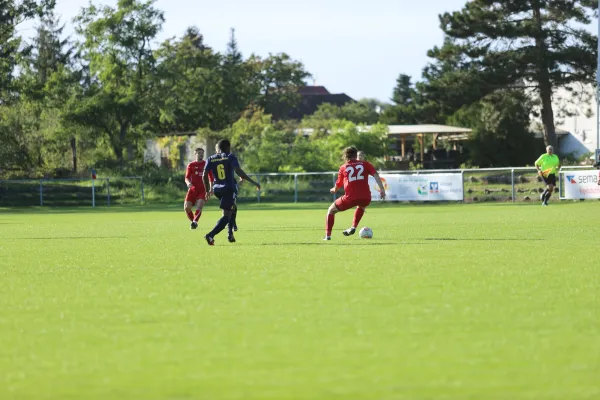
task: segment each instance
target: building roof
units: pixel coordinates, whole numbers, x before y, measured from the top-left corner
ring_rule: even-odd
[[[323,86],[301,86],[299,87],[298,88],[298,93],[302,95],[328,95],[331,93]]]
[[[299,104],[294,109],[290,111],[287,117],[293,119],[301,119],[305,116],[310,115],[315,113],[320,105],[326,103],[332,104],[340,107],[350,102],[355,102],[352,98],[345,94],[331,94],[324,89],[326,93],[323,93],[319,90],[315,90],[322,93],[301,92],[302,97]],[[278,115],[273,117],[277,119]]]
[[[464,140],[468,139],[468,134],[473,131],[467,128],[439,125],[388,125],[388,135],[405,135],[428,134],[435,134],[444,135],[439,139],[460,140]],[[298,131],[308,136],[312,135],[314,133],[314,129],[310,128],[305,128]],[[359,131],[369,131],[372,127],[371,125],[357,127]]]
[[[388,125],[389,134],[401,135],[402,134],[435,134],[433,133],[442,134],[461,134],[459,133],[467,134],[472,132],[472,129],[451,126],[439,125]]]

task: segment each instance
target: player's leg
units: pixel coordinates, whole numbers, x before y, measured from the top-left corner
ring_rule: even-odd
[[[348,229],[342,232],[345,236],[349,236],[354,234],[365,212],[366,208],[370,203],[370,199],[365,199],[363,200],[358,200],[352,203],[352,206],[356,206],[352,226]]]
[[[194,215],[194,221],[197,223],[199,220],[202,214],[203,206],[205,205],[205,201],[204,198],[200,197],[196,202],[196,211]]]
[[[228,225],[228,240],[230,243],[234,243],[236,241],[233,233],[236,228],[237,205],[237,189],[235,189],[233,195],[233,202],[231,210],[231,214],[230,219]]]
[[[324,240],[331,240],[331,233],[334,225],[335,219],[335,214],[339,211],[336,206],[335,202],[330,205],[330,206],[327,211],[326,218],[326,234]]]
[[[231,213],[230,219],[228,225],[228,239],[230,243],[234,243],[236,241],[233,232],[237,229],[235,229],[237,210],[237,205],[235,204],[234,203]]]
[[[548,186],[547,192],[544,199],[544,204],[547,205],[548,205],[548,202],[555,188],[555,186],[551,184]]]
[[[237,232],[238,229],[237,224],[237,213],[238,209],[237,204],[234,207],[233,211],[232,209],[232,215],[230,221],[230,225],[232,228],[233,232]]]
[[[222,216],[217,222],[215,226],[212,231],[205,235],[206,242],[210,245],[214,245],[214,237],[222,231],[227,225],[231,216],[231,210],[234,203],[234,199],[233,192],[226,192],[222,193],[215,193],[215,196],[220,199],[220,207],[222,210]]]
[[[187,216],[191,223],[191,229],[196,229],[197,225],[194,221],[194,215],[192,211],[193,203],[194,202],[190,201],[189,197],[186,197],[186,201],[184,203],[184,209],[185,211]]]
[[[545,205],[546,202],[545,199],[549,189],[549,182],[547,177],[542,177],[544,181],[546,184],[546,186],[544,190],[540,196],[540,200],[542,203],[542,205]]]
[[[546,206],[548,205],[548,202],[554,190],[556,182],[556,178],[555,175],[549,175],[548,179],[547,180],[547,187],[543,197],[543,202],[542,204]]]
[[[326,217],[326,235],[324,240],[331,240],[331,233],[334,225],[335,219],[335,214],[347,210],[352,206],[348,203],[348,199],[344,196],[342,196],[332,203],[328,210]]]

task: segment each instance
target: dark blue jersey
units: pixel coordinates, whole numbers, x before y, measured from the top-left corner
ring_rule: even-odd
[[[237,157],[230,153],[218,153],[209,157],[206,163],[205,172],[211,171],[214,178],[213,186],[213,190],[217,191],[227,189],[236,190],[237,185],[234,173],[236,167],[239,167],[239,163]]]

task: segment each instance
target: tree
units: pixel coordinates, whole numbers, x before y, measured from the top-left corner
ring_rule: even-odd
[[[311,76],[304,68],[304,66],[301,62],[293,60],[290,56],[284,53],[274,54],[270,54],[267,58],[263,59],[255,55],[251,56],[248,62],[253,71],[253,77],[252,81],[257,85],[258,91],[257,99],[256,103],[275,119],[285,119],[290,111],[299,104],[301,98],[297,90],[299,86],[305,85],[305,80]]]
[[[523,90],[500,90],[490,94],[483,99],[459,110],[449,119],[450,123],[472,128],[473,132],[467,146],[471,163],[480,167],[500,167],[531,164],[537,155],[534,136],[529,130],[530,115],[533,107],[533,102]]]
[[[17,33],[16,27],[20,24],[28,20],[38,17],[40,18],[53,9],[55,4],[55,0],[28,0],[24,1],[10,0],[0,0],[0,97],[0,101],[4,97],[3,92],[9,89],[14,77],[13,73],[18,61],[20,55],[27,52],[27,48],[23,49],[21,46],[21,38]]]
[[[154,96],[152,101],[159,111],[157,124],[158,130],[165,133],[176,132],[190,132],[202,128],[220,129],[224,123],[224,107],[222,103],[223,84],[218,70],[221,60],[221,56],[203,43],[202,36],[196,28],[189,28],[180,40],[166,40],[155,53],[158,65],[153,84],[157,88],[153,92]]]
[[[389,107],[384,108],[380,118],[381,122],[388,124],[414,124],[419,123],[418,106],[416,102],[417,94],[415,87],[411,81],[411,76],[403,74],[400,74],[396,81],[396,85],[393,91],[392,100],[395,104]]]
[[[336,120],[332,122],[331,134],[318,139],[319,144],[328,151],[328,159],[331,168],[337,168],[342,160],[341,157],[343,149],[349,146],[354,146],[368,154],[371,160],[383,157],[386,153],[389,142],[387,125],[379,124],[373,125],[368,131],[364,126],[360,126],[348,121],[342,120]]]
[[[411,82],[411,76],[403,74],[400,74],[396,82],[397,82],[393,92],[392,101],[397,105],[407,105],[411,103],[413,99],[413,86]]]
[[[337,119],[341,119],[353,122],[357,124],[373,124],[377,122],[379,118],[379,114],[371,107],[369,105],[362,102],[351,102],[342,106],[338,106],[330,103],[324,103],[320,105],[315,113],[309,116],[305,117],[303,121],[306,126],[319,126],[319,121],[325,122],[324,126],[328,126],[327,121],[331,121]]]
[[[468,67],[477,72],[490,91],[507,88],[534,88],[540,96],[545,144],[557,146],[552,105],[553,89],[575,82],[593,82],[596,63],[597,38],[579,25],[590,25],[590,15],[598,5],[596,0],[525,0],[521,1],[505,0],[470,0],[460,12],[446,13],[440,16],[440,24],[444,33],[455,40],[454,44],[446,46],[443,53],[438,50],[436,55],[440,58],[461,56],[466,58]]]
[[[224,120],[219,124],[221,129],[230,124],[238,120],[244,110],[258,94],[258,82],[252,78],[252,65],[243,61],[243,56],[239,49],[235,35],[235,30],[231,29],[229,42],[227,44],[227,48],[220,67],[220,73],[223,87],[222,98],[222,106],[224,109]]]
[[[82,57],[87,63],[90,84],[84,101],[72,114],[73,119],[83,125],[96,127],[106,134],[108,142],[121,166],[124,162],[124,150],[128,149],[129,160],[133,158],[133,145],[148,132],[150,126],[149,122],[157,110],[152,108],[153,88],[153,77],[156,73],[156,62],[151,47],[151,43],[161,29],[164,19],[163,12],[154,8],[152,0],[144,2],[137,0],[119,0],[116,8],[105,6],[99,8],[91,4],[82,10],[76,19],[77,24],[76,32],[85,39],[77,46]]]

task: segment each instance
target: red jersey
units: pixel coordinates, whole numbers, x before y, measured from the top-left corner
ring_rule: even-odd
[[[371,199],[371,194],[369,186],[368,176],[376,174],[376,170],[373,165],[365,161],[351,160],[340,167],[337,181],[336,182],[336,187],[343,187],[345,192],[345,196],[352,199]]]
[[[193,186],[195,187],[204,188],[203,180],[202,176],[205,168],[206,161],[194,161],[189,163],[186,170],[185,178],[190,179]]]

